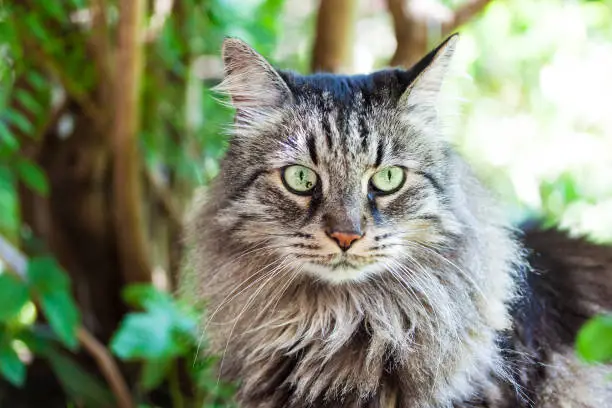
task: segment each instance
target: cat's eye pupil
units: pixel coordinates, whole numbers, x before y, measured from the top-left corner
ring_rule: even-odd
[[[316,184],[318,179],[317,174],[312,170],[304,166],[298,165],[291,165],[282,169],[282,180],[285,187],[291,192],[298,195],[309,195]]]
[[[371,179],[371,184],[375,190],[380,194],[390,194],[400,189],[405,180],[405,174],[403,169],[397,166],[393,166],[384,169],[374,174]]]

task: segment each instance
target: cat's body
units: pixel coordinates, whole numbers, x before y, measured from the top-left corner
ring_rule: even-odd
[[[330,407],[384,408],[498,407],[528,406],[530,400],[540,407],[564,406],[555,402],[536,402],[543,398],[557,398],[572,380],[565,374],[550,375],[537,364],[571,358],[571,339],[554,346],[539,332],[549,330],[548,310],[530,302],[535,289],[549,281],[532,276],[522,250],[493,202],[466,165],[440,136],[435,100],[454,45],[452,38],[409,71],[391,70],[360,77],[315,76],[307,77],[276,71],[246,45],[233,39],[225,43],[226,87],[237,109],[234,135],[219,178],[196,207],[188,226],[191,242],[190,261],[199,295],[210,302],[204,324],[213,351],[223,356],[220,368],[223,378],[241,381],[238,396],[241,408],[283,408]],[[595,395],[576,396],[578,403],[566,406],[602,407],[603,388]],[[599,300],[580,309],[587,315],[606,306]],[[599,370],[588,370],[591,374],[599,379]],[[558,367],[579,364],[569,360]]]

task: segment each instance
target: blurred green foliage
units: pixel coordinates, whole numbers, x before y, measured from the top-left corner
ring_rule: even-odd
[[[220,45],[224,36],[241,36],[267,55],[274,50],[280,27],[277,18],[283,7],[283,0],[211,1],[185,0],[166,10],[161,2],[156,2],[147,20],[151,37],[146,46],[146,64],[143,86],[140,143],[146,167],[156,176],[166,177],[172,168],[172,175],[187,193],[214,177],[226,143],[224,127],[231,122],[231,111],[218,103],[211,89],[220,79],[222,73],[215,64],[219,59]],[[22,154],[23,147],[38,141],[67,92],[89,110],[87,98],[100,79],[86,49],[91,31],[86,28],[90,1],[76,0],[61,2],[33,0],[26,3],[10,1],[0,3],[0,235],[14,242],[27,238],[28,230],[20,221],[18,184],[44,197],[52,192],[43,170]],[[107,386],[83,367],[78,357],[82,352],[77,335],[82,319],[72,296],[68,276],[51,256],[30,258],[24,278],[4,269],[0,262],[0,376],[16,386],[23,386],[27,375],[27,363],[33,355],[46,360],[66,393],[75,403],[93,407],[113,406],[113,397]],[[234,388],[220,381],[215,371],[216,359],[205,355],[206,342],[197,331],[199,313],[152,286],[139,285],[125,288],[124,300],[135,312],[127,314],[111,341],[109,348],[118,359],[140,365],[141,371],[134,397],[143,406],[152,406],[152,395],[160,389],[170,391],[171,406],[230,407]],[[116,24],[118,11],[115,2],[109,2],[108,25]],[[45,316],[46,324],[37,324],[37,315]],[[190,386],[183,383],[185,373],[189,376]]]
[[[586,361],[592,363],[608,363],[612,362],[612,315],[600,315],[590,320],[580,331],[577,338],[577,350],[580,356]]]
[[[26,378],[26,366],[23,356],[33,353],[48,361],[65,392],[76,402],[81,402],[90,407],[104,407],[113,405],[113,397],[106,385],[84,369],[69,351],[76,352],[79,347],[76,335],[81,320],[72,296],[67,276],[52,258],[44,257],[31,259],[28,263],[26,275],[22,277],[15,273],[6,271],[0,273],[0,375],[15,386],[22,386]],[[124,292],[124,300],[138,311],[127,314],[110,343],[110,349],[116,357],[127,362],[138,362],[142,364],[138,390],[144,403],[148,400],[146,395],[167,382],[172,394],[172,407],[197,406],[205,408],[230,407],[234,387],[219,381],[215,371],[216,359],[209,356],[198,358],[198,351],[206,349],[205,340],[197,333],[198,317],[203,313],[174,299],[170,295],[151,286],[142,284],[127,287]],[[195,387],[190,397],[184,396],[179,377],[179,368],[185,365]],[[34,324],[35,310],[47,316],[48,326]]]

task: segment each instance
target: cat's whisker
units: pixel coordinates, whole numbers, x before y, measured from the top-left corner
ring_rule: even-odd
[[[287,275],[293,270],[295,275],[281,284],[281,290],[272,297],[264,306],[260,308],[260,311],[257,317],[261,317],[261,314],[266,312],[270,304],[274,302],[275,299],[280,299],[285,290],[289,287],[291,283],[297,275],[296,271],[292,269],[295,265],[299,265],[300,263],[294,260],[285,265],[281,273],[283,275]]]
[[[435,304],[429,296],[428,291],[423,284],[423,282],[418,279],[418,275],[395,260],[390,261],[411,280],[413,284],[415,284],[417,290],[424,296],[427,303],[436,318],[434,322],[439,322],[440,320]],[[421,300],[419,300],[424,309],[424,316],[428,316],[429,314],[426,309]],[[405,283],[410,287],[412,287],[409,282]],[[418,297],[414,296],[418,299]]]
[[[477,291],[480,296],[485,302],[489,303],[489,299],[481,288],[471,276],[461,268],[453,262],[436,251],[420,243],[415,242],[418,248],[424,249],[429,253],[437,257],[451,266],[461,274],[473,287]]]
[[[446,263],[452,267],[462,275],[468,282],[478,293],[482,299],[488,302],[488,299],[479,285],[475,282],[471,276],[458,266],[454,263],[435,250],[419,242],[411,241],[412,240],[407,240],[402,243],[398,243],[390,244],[391,245],[411,248],[417,250],[424,250],[428,253],[434,256],[438,259]],[[404,257],[410,258],[410,254],[403,254]]]
[[[198,353],[200,345],[202,342],[208,327],[213,321],[216,314],[241,294],[247,290],[252,286],[266,277],[269,273],[264,273],[268,269],[281,260],[277,259],[261,268],[250,275],[238,284],[238,286],[231,290],[220,303],[213,313],[208,318],[206,323],[202,329],[202,332],[196,353],[196,358]],[[265,247],[263,248],[257,248],[256,251],[269,251],[280,247]],[[256,278],[255,281],[249,283],[250,280]],[[263,276],[258,277],[261,273]],[[247,285],[246,288],[242,286]],[[228,264],[232,263],[231,260]],[[252,253],[255,251],[249,251]]]
[[[436,329],[434,330],[439,330],[443,327],[454,327],[440,320],[437,309],[436,303],[432,303],[432,300],[427,293],[428,291],[421,288],[419,291],[425,296],[428,303],[436,318],[434,322]],[[443,346],[441,342],[437,342],[438,352],[437,364],[435,365],[434,378],[436,382],[439,375],[439,368],[441,364],[443,357]],[[399,268],[409,274],[415,281],[419,281],[418,275],[403,265],[396,261],[392,260]],[[460,340],[457,333],[453,333],[454,337]],[[425,314],[426,321],[431,322],[427,317],[427,314]],[[442,290],[436,286],[437,291],[441,291]],[[431,391],[432,395],[434,391],[433,388]],[[433,281],[424,281],[430,283]]]
[[[278,294],[271,299],[265,306],[261,308],[259,318],[262,313],[266,312],[271,303],[277,300],[271,312],[268,313],[269,316],[273,316],[277,306],[286,291],[290,288],[292,283],[299,277],[303,267],[302,266],[293,272],[293,274],[282,287]],[[245,333],[251,333],[262,329],[266,325],[261,325],[245,331]],[[286,275],[292,271],[292,267],[296,264],[292,263],[285,268],[284,275]],[[258,321],[255,318],[254,321]]]
[[[219,305],[211,315],[204,326],[201,330],[201,334],[198,343],[194,359],[194,365],[197,358],[203,341],[209,326],[213,321],[216,314],[221,310],[230,302],[242,293],[247,290],[261,280],[270,275],[271,272],[264,273],[266,270],[274,265],[276,261],[268,264],[251,275],[240,284],[237,289],[230,292]],[[253,282],[252,282],[238,293],[232,296],[233,293],[252,278],[260,274],[264,274],[259,277]],[[227,300],[231,295],[231,299]]]
[[[214,316],[219,312],[219,310],[226,306],[236,298],[266,277],[269,273],[267,270],[272,267],[276,264],[281,262],[281,259],[276,259],[258,270],[254,273],[250,275],[245,279],[241,283],[238,287],[233,290],[222,300],[220,304],[217,308],[211,315],[208,319],[209,324],[213,320]],[[256,278],[255,281],[248,283],[251,278]],[[241,289],[240,288],[247,283],[247,286]],[[263,273],[263,275],[258,277],[258,276]],[[205,331],[207,326],[205,326],[204,329]]]
[[[393,277],[408,291],[410,296],[419,304],[424,316],[427,316],[427,311],[421,300],[412,287],[410,283],[405,280],[392,266],[387,264],[387,267]]]
[[[429,286],[433,292],[432,296],[438,296],[438,302],[430,304],[434,305],[438,303],[444,304],[448,304],[448,293],[443,288],[443,286],[439,280],[433,273],[423,266],[413,257],[409,254],[404,254],[404,256],[419,270],[420,274],[412,272],[415,280],[422,282],[425,286]],[[452,316],[452,312],[447,308],[443,308],[442,310],[448,323],[452,322],[456,319]],[[399,267],[408,269],[406,265],[399,264]],[[448,327],[455,327],[455,324],[448,324]],[[453,335],[458,338],[458,333],[454,332]],[[432,299],[428,299],[429,302],[432,302]]]
[[[217,387],[219,384],[221,375],[226,354],[234,331],[237,324],[240,320],[244,313],[248,308],[252,302],[256,299],[258,295],[267,285],[270,282],[279,274],[279,271],[282,272],[283,263],[286,261],[287,257],[282,258],[281,264],[274,269],[272,274],[249,298],[244,306],[238,315],[229,333],[228,337],[222,357],[219,368],[219,375],[217,379]]]

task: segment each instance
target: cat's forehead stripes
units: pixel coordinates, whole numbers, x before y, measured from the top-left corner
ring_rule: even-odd
[[[362,91],[358,89],[352,89],[343,94],[338,95],[326,90],[319,90],[308,88],[308,97],[300,97],[296,102],[295,110],[299,112],[297,120],[303,127],[299,133],[292,136],[305,138],[310,159],[315,166],[322,161],[336,164],[340,161],[350,160],[353,164],[366,163],[371,166],[380,165],[383,151],[382,142],[373,129],[374,124],[370,123],[373,119],[375,108],[367,105]],[[294,123],[297,119],[292,116],[288,121]]]

